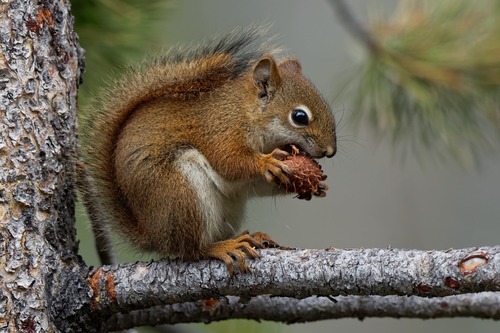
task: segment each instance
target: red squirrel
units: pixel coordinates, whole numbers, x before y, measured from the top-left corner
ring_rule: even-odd
[[[278,50],[265,44],[263,29],[253,27],[234,31],[223,37],[189,49],[174,49],[146,60],[143,64],[131,68],[120,78],[108,85],[92,104],[83,123],[82,154],[86,178],[84,200],[94,224],[110,225],[141,249],[188,260],[212,258],[224,261],[231,275],[235,272],[235,259],[241,272],[249,270],[245,259],[258,257],[255,248],[277,245],[270,237],[262,233],[236,233],[242,224],[246,201],[249,197],[270,195],[280,192],[273,179],[286,183],[293,171],[281,159],[289,154],[284,147],[293,145],[313,158],[332,157],[336,151],[335,121],[329,106],[311,82],[303,76],[300,63],[294,58],[278,59]]]

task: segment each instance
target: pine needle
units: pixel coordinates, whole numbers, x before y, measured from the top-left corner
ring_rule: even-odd
[[[122,67],[134,58],[138,58],[145,53],[149,52],[157,45],[161,45],[160,41],[165,38],[162,32],[162,23],[168,11],[169,0],[150,0],[146,1],[124,0],[71,0],[72,12],[75,17],[75,30],[79,36],[80,45],[86,50],[86,71],[84,75],[84,82],[79,91],[80,99],[84,104],[90,89],[95,91],[95,87],[101,85],[103,78]]]
[[[480,154],[491,147],[496,134],[500,133],[500,3],[494,0],[484,0],[477,2],[464,0],[420,1],[402,1],[391,20],[379,21],[372,26],[372,35],[376,47],[370,47],[370,55],[363,67],[356,84],[357,104],[355,108],[354,119],[358,122],[366,120],[378,134],[390,136],[395,144],[406,151],[421,157],[428,156],[443,158],[452,157],[466,166],[479,162]]]

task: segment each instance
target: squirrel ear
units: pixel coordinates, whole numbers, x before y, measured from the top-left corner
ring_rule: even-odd
[[[278,67],[281,69],[294,72],[298,74],[302,74],[302,68],[300,62],[295,58],[287,58],[280,63]]]
[[[281,79],[276,62],[271,56],[265,56],[261,58],[255,66],[253,72],[253,78],[255,86],[259,89],[258,97],[261,99],[271,99],[275,91],[281,83]]]

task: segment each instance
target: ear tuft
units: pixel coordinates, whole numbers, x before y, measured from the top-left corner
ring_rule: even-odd
[[[265,56],[261,58],[255,66],[253,72],[253,78],[255,86],[259,89],[259,98],[263,99],[264,98],[270,99],[280,84],[281,80],[276,62],[271,56]]]
[[[258,62],[254,69],[253,75],[254,81],[255,81],[257,85],[266,84],[267,84],[271,76],[271,74],[272,60],[268,58],[263,58]]]

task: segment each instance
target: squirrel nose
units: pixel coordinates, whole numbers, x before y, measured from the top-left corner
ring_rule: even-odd
[[[330,146],[329,145],[323,153],[324,155],[325,156],[329,158],[333,157],[335,155],[336,151],[336,147]]]

